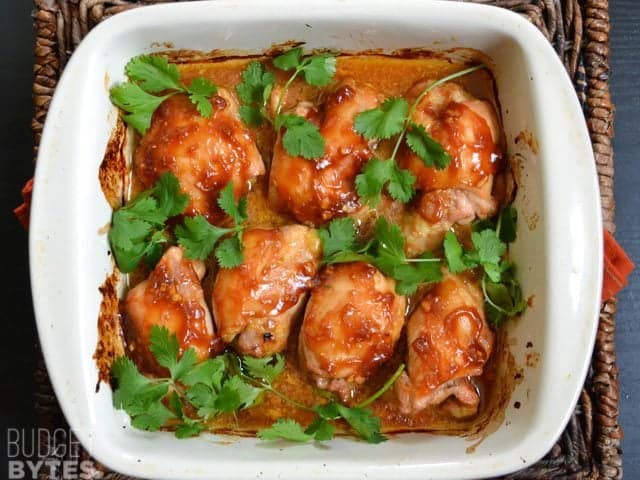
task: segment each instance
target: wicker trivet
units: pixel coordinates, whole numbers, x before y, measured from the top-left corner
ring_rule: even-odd
[[[466,0],[510,9],[523,15],[538,27],[555,48],[573,81],[584,110],[592,140],[600,185],[604,224],[609,231],[614,232],[613,159],[611,140],[613,133],[613,110],[609,89],[609,37],[610,21],[607,0]],[[620,444],[623,432],[617,422],[619,393],[614,338],[616,299],[603,303],[592,364],[579,403],[566,430],[547,456],[536,464],[506,478],[517,479],[592,479],[622,479],[622,464]],[[48,107],[61,71],[73,50],[92,27],[104,19],[119,12],[147,4],[164,3],[168,0],[35,0],[34,22],[35,30],[34,100],[35,110],[32,124],[37,148]],[[36,410],[40,427],[51,430],[67,427],[51,388],[41,357],[35,373],[36,389]],[[105,469],[103,479],[123,479],[129,478]],[[51,480],[47,473],[42,473],[42,480]],[[81,451],[81,458],[88,458],[86,451]]]

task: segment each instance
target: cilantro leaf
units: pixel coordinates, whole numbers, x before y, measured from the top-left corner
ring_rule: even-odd
[[[189,202],[189,196],[181,192],[179,181],[175,175],[169,172],[164,172],[158,179],[152,191],[157,199],[158,211],[165,216],[165,220],[183,213]]]
[[[142,221],[155,226],[162,226],[168,217],[165,213],[161,211],[158,205],[158,201],[153,196],[140,196],[128,204],[127,208],[119,210],[121,216],[126,217],[128,221],[136,222],[137,221]]]
[[[355,223],[352,218],[346,217],[332,220],[327,229],[323,228],[318,230],[318,234],[322,242],[323,248],[323,254],[325,261],[334,255],[342,251],[351,251],[355,245]]]
[[[477,252],[478,263],[484,264],[498,264],[502,255],[506,252],[506,244],[501,241],[494,230],[484,230],[480,232],[473,232],[471,235],[472,242]]]
[[[367,409],[357,407],[349,408],[340,404],[336,404],[339,413],[347,422],[363,439],[369,443],[375,444],[383,442],[388,439],[380,433],[381,428],[380,419]]]
[[[166,220],[182,212],[188,203],[188,197],[180,193],[178,181],[172,173],[168,172],[160,177],[153,188],[141,193],[138,197],[114,212],[108,238],[118,266],[122,272],[128,273],[134,270],[143,258],[153,267],[162,254],[162,244],[169,242],[164,230]]]
[[[321,157],[325,151],[325,140],[322,136],[317,126],[301,116],[290,114],[278,116],[276,124],[281,126],[286,130],[282,138],[282,144],[287,153],[293,156],[300,156],[306,159],[312,159]]]
[[[239,111],[240,116],[245,124],[251,127],[258,127],[262,125],[264,121],[264,117],[262,112],[259,107],[246,105],[241,105]]]
[[[336,71],[336,63],[337,63],[335,55],[324,54],[313,56],[307,59],[306,64],[301,68],[304,74],[305,80],[309,85],[321,87],[329,84]]]
[[[442,280],[443,276],[441,269],[441,264],[430,252],[426,252],[418,258],[426,261],[420,262],[416,262],[409,264],[401,264],[393,266],[393,278],[397,280],[396,288],[396,292],[403,295],[410,295],[414,293],[420,285],[438,282]]]
[[[297,442],[307,442],[313,439],[313,435],[306,433],[302,426],[294,420],[286,418],[280,418],[270,427],[259,431],[257,435],[262,440],[275,440],[282,439]]]
[[[130,125],[141,134],[145,133],[150,127],[153,114],[160,104],[169,97],[177,93],[186,93],[201,115],[208,118],[212,112],[212,107],[209,101],[210,94],[217,92],[217,87],[207,80],[201,77],[194,79],[189,86],[184,86],[180,81],[180,74],[176,64],[170,64],[165,57],[146,55],[141,55],[131,59],[126,66],[125,70],[131,81],[110,88],[110,96],[112,103],[128,113],[123,116],[124,121]],[[168,90],[166,95],[160,96],[152,94]]]
[[[272,89],[275,83],[275,76],[270,72],[258,61],[252,61],[243,72],[242,77],[242,81],[237,85],[236,90],[240,99],[244,103],[240,108],[240,115],[242,119],[247,125],[256,127],[262,125],[266,116],[264,109],[268,101]]]
[[[133,416],[131,424],[135,428],[150,431],[156,431],[160,428],[170,419],[175,418],[175,415],[159,400],[150,404],[143,413]]]
[[[182,225],[176,226],[174,233],[179,244],[184,248],[186,257],[192,259],[198,259],[203,260],[207,258],[220,238],[224,235],[232,231],[232,229],[218,227],[209,223],[204,216],[199,215],[194,217],[186,217]]]
[[[485,307],[489,321],[495,326],[508,318],[518,315],[524,312],[527,307],[527,303],[522,297],[522,293],[520,285],[517,281],[513,280],[501,283],[487,281],[483,279],[483,292],[485,295]]]
[[[219,356],[212,359],[208,359],[198,364],[180,376],[180,380],[184,385],[191,386],[202,384],[214,389],[219,390],[221,386],[222,379],[225,372],[226,366],[224,356]]]
[[[206,429],[206,425],[199,422],[188,422],[190,423],[185,423],[178,426],[175,432],[175,436],[180,439],[196,436]]]
[[[443,245],[448,270],[453,273],[460,273],[476,266],[476,264],[470,261],[465,258],[462,246],[453,232],[446,232]]]
[[[153,354],[157,362],[171,371],[175,368],[178,362],[178,356],[180,347],[176,334],[170,334],[168,329],[166,327],[153,324],[151,327],[149,337],[149,348]]]
[[[151,125],[151,119],[154,112],[162,102],[173,95],[172,93],[162,96],[154,96],[144,91],[138,84],[129,82],[112,87],[110,91],[110,100],[117,106],[129,114],[122,117],[124,120],[141,134],[145,133]]]
[[[517,210],[513,206],[509,206],[502,209],[500,213],[499,222],[500,227],[499,230],[499,237],[503,242],[508,243],[514,242],[517,238],[516,229],[518,215],[517,214]]]
[[[376,108],[365,111],[358,114],[355,119],[354,126],[355,130],[362,135],[368,140],[375,139],[387,139],[402,132],[407,113],[409,107],[407,101],[400,97],[386,99],[381,106]]]
[[[374,263],[378,269],[387,275],[393,277],[394,267],[406,261],[404,250],[404,246],[405,240],[398,225],[389,223],[384,217],[380,217],[377,221],[375,227],[375,259]]]
[[[410,148],[423,162],[427,167],[431,167],[440,170],[447,168],[451,162],[451,158],[441,145],[428,134],[422,125],[411,123],[411,127],[406,134],[406,143]]]
[[[217,93],[217,87],[210,81],[202,77],[194,78],[186,89],[190,100],[196,107],[201,116],[209,119],[213,111],[213,109],[210,100],[211,95]]]
[[[273,59],[273,63],[278,69],[286,71],[296,68],[300,65],[301,61],[302,53],[302,47],[296,47]]]
[[[197,383],[187,389],[186,396],[189,401],[197,410],[198,416],[206,420],[220,413],[220,409],[216,406],[217,396],[217,392],[203,383]]]
[[[355,184],[357,193],[364,202],[374,207],[380,203],[382,191],[386,184],[389,194],[395,199],[404,203],[408,202],[413,196],[415,191],[413,187],[415,181],[415,177],[411,172],[399,168],[394,160],[390,159],[386,160],[381,160],[374,157],[367,162],[361,172],[356,177]]]
[[[236,203],[234,192],[234,187],[232,182],[229,182],[221,192],[218,198],[218,204],[223,211],[232,218],[235,224],[239,225],[246,221],[248,217],[247,212],[247,202],[246,197],[243,197]]]
[[[215,407],[222,412],[232,412],[242,408],[248,408],[252,406],[260,394],[263,390],[248,384],[244,382],[240,376],[235,375],[230,377],[224,382],[220,391],[215,401]]]
[[[317,417],[303,432],[309,435],[313,435],[314,440],[322,442],[330,440],[334,437],[335,431],[334,426],[325,419],[321,417]]]
[[[134,362],[125,356],[116,358],[111,369],[111,374],[116,381],[117,385],[113,398],[115,406],[127,410],[129,406],[147,401],[151,402],[165,395],[168,390],[168,384],[154,384],[146,377],[139,372]]]
[[[265,101],[265,91],[271,89],[275,82],[275,76],[270,72],[266,70],[262,63],[255,60],[248,64],[242,75],[242,81],[237,85],[236,90],[240,100],[246,104],[263,104]]]
[[[369,160],[365,165],[360,174],[357,175],[355,181],[356,190],[359,196],[366,203],[373,207],[377,206],[381,200],[381,194],[385,185],[388,181],[390,176],[390,164],[391,160],[381,160],[374,157]]]
[[[395,161],[392,161],[391,166],[389,182],[387,189],[392,198],[402,203],[407,203],[413,196],[415,192],[413,185],[414,186],[416,178],[410,171],[399,168]]]
[[[125,72],[129,78],[137,82],[144,91],[151,93],[157,93],[166,90],[181,90],[180,78],[180,74],[176,65],[168,63],[167,57],[151,55],[139,55],[131,59],[125,67]]]
[[[238,235],[229,237],[220,242],[215,251],[215,256],[221,268],[234,268],[242,264],[243,260],[243,246]]]
[[[281,354],[277,354],[273,357],[258,358],[247,356],[243,357],[242,362],[247,371],[251,377],[264,380],[267,384],[271,384],[282,372],[284,370],[285,364],[284,358]]]

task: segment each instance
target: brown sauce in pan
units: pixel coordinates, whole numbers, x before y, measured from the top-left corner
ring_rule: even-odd
[[[435,431],[450,433],[474,433],[488,422],[506,394],[513,386],[512,378],[513,362],[507,351],[503,335],[498,335],[494,353],[485,367],[482,376],[473,379],[481,395],[481,402],[478,414],[466,417],[464,411],[451,415],[455,408],[450,402],[410,415],[402,414],[393,387],[369,407],[381,420],[384,432]],[[335,81],[348,78],[371,85],[386,97],[403,95],[413,84],[422,79],[438,79],[465,67],[434,56],[399,58],[380,55],[356,55],[339,57]],[[210,423],[211,430],[241,434],[248,434],[269,426],[280,417],[291,418],[308,425],[314,414],[296,409],[275,395],[266,393],[261,404],[233,415],[221,415]],[[304,370],[298,365],[298,340],[301,317],[294,323],[285,352],[286,368],[275,384],[276,388],[299,402],[310,406],[326,402],[327,394],[317,389]],[[235,94],[235,86],[240,82],[242,72],[251,59],[243,58],[232,58],[227,60],[198,63],[187,63],[180,65],[182,80],[187,84],[195,77],[202,76]],[[249,226],[275,227],[296,222],[270,207],[267,197],[268,173],[253,184],[248,195]],[[406,337],[403,331],[391,358],[358,389],[352,404],[356,404],[377,391],[405,360],[407,351]],[[495,90],[491,75],[485,71],[478,71],[457,81],[478,98],[486,99],[496,105]],[[284,110],[293,106],[300,100],[318,100],[322,94],[319,89],[307,85],[301,81],[295,81],[287,95]],[[268,172],[275,137],[272,130],[268,126],[252,131]],[[211,261],[204,281],[205,297],[209,302],[216,270]],[[141,269],[129,276],[130,288],[145,278],[148,272]],[[424,288],[407,300],[409,314],[426,292]],[[484,172],[494,172],[498,165],[490,159],[480,163],[479,168]],[[133,177],[132,184],[132,197],[143,189],[140,180]],[[383,141],[379,147],[380,155],[387,155],[391,148],[391,143]],[[507,356],[510,360],[509,367],[500,374],[498,366]],[[277,82],[282,85],[289,74],[276,70]],[[125,336],[131,338],[127,332],[126,315],[123,315]]]

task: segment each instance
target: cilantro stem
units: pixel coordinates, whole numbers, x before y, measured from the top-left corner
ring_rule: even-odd
[[[507,311],[493,302],[488,293],[486,289],[486,274],[483,276],[481,284],[484,297],[486,302],[490,304],[490,305],[501,313],[502,313],[507,316],[511,316],[510,312]]]
[[[405,364],[401,364],[397,369],[394,374],[390,377],[380,389],[371,396],[363,401],[357,404],[355,408],[362,408],[366,407],[370,405],[387,391],[396,381],[404,370],[405,368]]]
[[[444,260],[441,258],[431,258],[427,259],[423,258],[408,258],[404,260],[407,263],[417,263],[436,262],[440,262]]]
[[[306,59],[298,66],[297,66],[295,71],[290,77],[284,85],[280,93],[275,111],[275,119],[279,116],[282,108],[284,99],[289,88],[299,73],[301,73],[306,65],[308,64],[308,59]]]
[[[397,139],[390,159],[394,160],[410,123],[417,106],[424,97],[428,93],[439,86],[450,81],[487,67],[483,64],[481,64],[457,72],[437,80],[428,85],[411,105],[405,119],[403,128]]]

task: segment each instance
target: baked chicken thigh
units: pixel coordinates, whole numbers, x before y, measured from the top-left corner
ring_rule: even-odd
[[[172,246],[168,249],[149,276],[130,290],[125,300],[125,309],[128,319],[127,323],[129,346],[133,348],[133,354],[139,357],[148,371],[157,372],[160,368],[149,350],[149,337],[152,325],[166,327],[171,334],[176,334],[182,353],[190,347],[195,349],[199,360],[203,360],[218,352],[222,344],[214,330],[211,315],[205,301],[203,290],[200,282],[205,273],[205,266],[202,261],[185,259],[181,247]]]
[[[318,284],[314,287],[306,309],[299,340],[299,352],[302,364],[310,372],[318,387],[338,393],[344,401],[352,397],[358,384],[362,384],[382,364],[390,358],[403,325],[406,302],[405,297],[395,294],[395,281],[384,276],[373,265],[357,262],[329,266],[321,272]]]
[[[145,188],[151,187],[162,173],[171,172],[178,178],[182,191],[190,196],[190,202],[185,213],[191,216],[202,214],[212,223],[218,223],[225,216],[217,204],[218,194],[229,182],[233,182],[235,196],[239,197],[247,191],[251,180],[265,173],[265,167],[261,156],[249,131],[239,117],[239,107],[237,101],[227,90],[221,88],[210,100],[214,111],[208,119],[197,113],[196,108],[185,95],[176,95],[164,101],[154,114],[150,129],[142,137],[134,157],[134,172]]]
[[[273,229],[251,228],[243,233],[244,262],[234,269],[221,269],[217,275],[212,294],[212,306],[216,325],[223,340],[227,343],[232,343],[239,353],[260,357],[267,356],[283,350],[286,346],[293,321],[301,310],[320,264],[321,244],[316,231],[301,225],[292,225]]]
[[[401,410],[405,413],[413,413],[444,402],[451,397],[469,413],[475,413],[479,403],[479,396],[475,387],[470,381],[470,377],[479,376],[493,349],[494,336],[486,321],[483,306],[483,297],[479,287],[463,276],[447,274],[444,280],[429,291],[409,319],[407,326],[408,353],[407,358],[407,369],[396,383],[396,392],[400,401]]]

